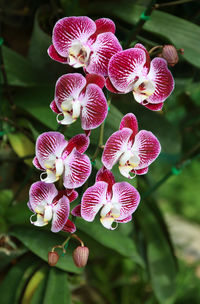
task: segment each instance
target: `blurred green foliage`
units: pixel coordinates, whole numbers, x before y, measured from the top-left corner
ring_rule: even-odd
[[[155,113],[135,103],[132,94],[111,96],[112,102],[107,120],[105,124],[104,141],[118,128],[122,116],[129,111],[135,113],[139,122],[139,128],[150,130],[159,138],[162,146],[162,152],[158,159],[150,168],[148,175],[131,181],[133,185],[138,187],[143,196],[140,206],[135,214],[132,222],[122,225],[115,231],[106,231],[98,222],[88,223],[78,219],[76,223],[79,235],[90,249],[89,263],[85,270],[78,269],[72,262],[72,252],[76,245],[74,241],[70,242],[66,255],[60,259],[55,268],[50,268],[47,263],[47,255],[53,246],[62,243],[66,237],[65,233],[53,234],[46,228],[31,227],[29,220],[31,214],[27,207],[29,185],[39,178],[38,172],[29,165],[34,153],[33,144],[40,133],[50,130],[57,130],[57,122],[48,104],[53,100],[55,82],[60,75],[74,71],[70,68],[52,61],[48,56],[46,51],[51,41],[52,28],[59,18],[72,15],[87,15],[92,18],[109,17],[115,21],[119,39],[123,45],[127,36],[134,27],[150,1],[104,1],[72,0],[32,1],[19,0],[9,2],[1,0],[0,20],[1,24],[1,35],[4,39],[4,43],[1,47],[1,59],[6,72],[7,84],[1,74],[2,87],[0,109],[1,122],[0,165],[0,267],[2,271],[0,289],[2,304],[19,304],[62,303],[66,304],[97,303],[141,304],[200,303],[199,280],[195,273],[196,265],[189,269],[182,261],[178,272],[177,261],[164,218],[164,212],[178,213],[191,220],[199,223],[199,193],[198,189],[200,164],[198,160],[200,135],[200,81],[200,8],[198,2],[186,3],[178,6],[160,7],[152,13],[151,18],[144,26],[134,42],[141,42],[149,49],[156,45],[172,43],[178,48],[184,48],[185,52],[178,63],[172,70],[176,85],[174,92],[166,102],[163,112]],[[100,130],[93,130],[91,136],[91,145],[88,151],[89,157],[94,153]],[[78,121],[63,132],[69,138],[82,131]],[[178,176],[172,176],[171,170],[181,159],[186,166]],[[93,167],[93,177],[101,166],[100,155]],[[115,178],[120,182],[121,176],[114,167]],[[154,185],[162,185],[156,193]],[[158,183],[162,178],[165,183]]]

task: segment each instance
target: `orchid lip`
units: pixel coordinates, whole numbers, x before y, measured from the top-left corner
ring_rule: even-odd
[[[87,45],[83,45],[80,41],[76,40],[75,40],[69,49],[69,65],[74,66],[72,67],[77,68],[87,66],[87,62],[88,63],[91,51],[89,47]]]

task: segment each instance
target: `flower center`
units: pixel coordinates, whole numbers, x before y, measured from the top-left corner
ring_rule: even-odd
[[[53,157],[48,159],[45,163],[46,172],[43,172],[40,177],[42,181],[48,183],[52,183],[58,180],[62,174],[64,169],[64,166],[63,161],[61,158]],[[45,174],[45,178],[44,176]]]
[[[117,219],[120,215],[120,204],[118,203],[109,202],[105,204],[101,210],[100,216],[101,216],[100,220],[102,224],[105,228],[113,230],[117,227],[113,228],[112,225],[116,218]]]
[[[155,92],[155,86],[153,82],[143,77],[140,77],[134,84],[133,89],[133,93],[134,97],[137,102],[142,103],[150,96]]]
[[[35,226],[39,226],[41,227],[47,225],[50,220],[52,219],[53,213],[52,207],[49,205],[39,204],[35,209],[36,215],[37,213],[37,217],[36,221],[32,221],[32,219],[31,218],[31,223],[35,225]],[[30,217],[32,218],[32,216]]]
[[[64,101],[63,101],[61,105],[62,113],[58,114],[57,117],[57,121],[62,124],[67,125],[72,123],[76,121],[76,120],[80,115],[81,107],[80,102],[78,99],[76,100],[70,96]],[[59,120],[60,115],[64,116],[62,120]]]
[[[75,68],[77,68],[81,67],[86,66],[89,60],[90,52],[91,52],[90,48],[86,45],[84,45],[79,41],[74,41],[69,49],[69,53],[68,58],[69,62],[68,63]]]
[[[134,177],[130,175],[130,172],[138,166],[140,162],[140,157],[139,157],[137,152],[135,151],[129,150],[125,152],[124,152],[120,158],[119,161],[119,167],[120,173],[124,176],[128,178],[132,178]]]

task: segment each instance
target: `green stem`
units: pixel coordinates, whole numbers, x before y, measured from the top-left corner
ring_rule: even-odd
[[[133,41],[137,38],[136,37],[142,29],[146,21],[149,20],[150,16],[155,8],[156,0],[151,0],[149,4],[145,11],[141,15],[139,20],[132,31],[130,32],[124,45],[124,48],[128,48],[132,41]]]
[[[176,0],[178,1],[169,2],[157,4],[155,4],[155,9],[162,7],[164,7],[176,5],[182,4],[190,2],[194,2],[198,0]]]

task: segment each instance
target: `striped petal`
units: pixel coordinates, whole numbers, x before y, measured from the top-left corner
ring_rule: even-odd
[[[102,90],[100,87],[95,84],[90,84],[88,85],[87,85],[85,94],[81,101],[82,108],[81,115],[82,128],[85,130],[89,130],[94,129],[101,125],[107,116],[108,110],[107,102]]]
[[[120,214],[117,220],[122,220],[132,215],[132,214],[136,209],[137,208],[140,201],[140,197],[139,193],[133,186],[126,182],[118,182],[120,183],[115,183],[113,186],[113,194],[112,201],[111,201],[113,204],[116,203],[120,204]]]
[[[48,204],[51,204],[53,200],[56,196],[59,193],[54,185],[55,184],[47,184],[43,182],[40,181],[33,183],[29,191],[29,206],[31,210],[32,211],[36,212],[37,206],[40,205],[44,206]]]
[[[81,214],[82,218],[89,222],[93,221],[96,215],[102,206],[106,203],[107,183],[106,183],[102,181],[98,181],[100,182],[96,182],[93,186],[88,188],[83,195],[81,203]]]
[[[172,75],[168,68],[167,63],[167,61],[161,58],[154,58],[151,62],[150,71],[148,75],[148,78],[154,83],[155,87],[155,91],[151,96],[147,98],[147,101],[152,104],[158,104],[164,102],[174,89],[174,80]]]
[[[69,216],[70,209],[69,204],[69,199],[65,196],[64,196],[61,198],[56,202],[54,202],[53,207],[53,214],[51,231],[54,232],[58,232],[63,229],[64,226]]]
[[[62,231],[64,231],[72,234],[73,233],[76,231],[76,227],[74,223],[70,220],[68,219],[63,228],[62,227]]]
[[[60,56],[64,57],[68,57],[68,55],[69,49],[74,41],[79,41],[84,44],[92,34],[94,34],[96,30],[96,26],[94,21],[91,19],[87,17],[66,17],[61,19],[54,26],[52,39],[53,43],[53,44],[56,50]]]
[[[102,167],[97,173],[96,178],[96,182],[103,181],[107,183],[108,185],[107,194],[107,198],[112,196],[112,186],[114,185],[115,181],[114,175],[113,175],[111,171],[110,171],[104,167]]]
[[[105,145],[105,146],[102,157],[102,162],[106,168],[110,170],[117,162],[122,154],[127,150],[128,142],[132,134],[132,130],[128,128],[124,128],[114,133],[113,133],[107,141]]]
[[[72,209],[71,213],[72,215],[77,217],[81,217],[81,204],[80,204],[76,206]]]
[[[91,171],[91,165],[90,160],[87,155],[82,154],[75,149],[77,148],[74,148],[72,152],[65,158],[64,163],[65,168],[64,177],[64,186],[69,189],[72,189],[80,187],[84,184],[90,175]]]
[[[138,80],[140,75],[146,71],[143,68],[146,62],[146,55],[144,50],[137,48],[132,48],[118,53],[113,56],[109,62],[108,73],[110,80],[115,89],[122,93],[127,93],[131,91],[132,91],[134,83]]]
[[[48,48],[47,52],[51,59],[52,59],[58,62],[63,63],[67,63],[67,58],[65,57],[60,56],[59,53],[58,53],[53,45],[52,45]]]
[[[87,74],[86,77],[87,85],[91,83],[98,85],[102,90],[105,84],[105,78],[103,76],[96,74]]]
[[[136,169],[143,169],[149,166],[158,156],[161,150],[161,148],[160,144],[158,140],[154,135],[153,133],[145,130],[141,130],[135,137],[135,141],[133,146],[132,149],[138,155],[140,159],[140,162]]]
[[[142,103],[145,107],[153,111],[158,111],[162,110],[162,108],[164,104],[163,102],[161,103],[155,103],[157,104],[149,103],[144,104],[146,103]]]
[[[126,128],[130,128],[133,132],[131,136],[130,140],[134,141],[135,136],[138,132],[138,124],[137,119],[135,115],[131,113],[126,114],[123,118],[122,118],[119,129],[122,130],[120,129]]]
[[[46,168],[55,162],[56,158],[60,158],[64,149],[67,145],[67,141],[65,140],[64,135],[58,132],[45,132],[39,136],[36,142],[36,156],[39,163],[41,167]]]
[[[69,140],[68,144],[63,153],[63,158],[64,158],[71,153],[74,148],[76,148],[77,151],[82,154],[83,153],[87,150],[88,147],[90,142],[89,137],[88,137],[84,134],[80,134],[76,135],[72,138]]]
[[[119,42],[113,33],[109,32],[105,33],[103,33],[98,35],[96,40],[94,44],[92,46],[92,50],[88,66],[86,66],[86,71],[89,73],[100,74],[98,75],[107,76],[108,74],[108,64],[111,57],[118,52],[122,50],[122,48]]]

